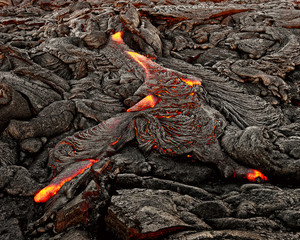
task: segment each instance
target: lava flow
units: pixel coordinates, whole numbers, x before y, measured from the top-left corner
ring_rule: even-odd
[[[142,67],[144,71],[144,82],[136,92],[145,97],[126,111],[91,128],[75,134],[58,143],[62,150],[55,148],[56,166],[63,166],[62,170],[51,182],[48,186],[38,192],[33,199],[37,202],[45,202],[57,193],[63,185],[92,166],[101,154],[118,151],[124,144],[136,138],[141,149],[146,152],[155,149],[160,153],[166,155],[188,155],[200,160],[205,156],[207,161],[217,164],[220,171],[224,171],[222,163],[224,157],[217,140],[222,134],[226,125],[224,117],[216,110],[212,108],[206,103],[200,78],[165,68],[146,57],[130,50],[123,41],[121,31],[111,36],[111,41],[108,45],[122,61],[129,70]],[[260,178],[264,182],[268,178],[256,170],[250,169],[242,175],[250,181],[255,181]],[[69,155],[69,149],[71,145],[74,154]]]
[[[96,161],[97,160],[89,159],[88,160],[80,162],[80,167],[79,167],[75,170],[74,170],[69,173],[63,175],[63,177],[59,177],[59,176],[53,179],[49,185],[39,191],[35,194],[34,201],[38,203],[42,203],[47,201],[58,192],[65,183],[71,180],[78,175],[82,173],[87,169],[91,167]]]

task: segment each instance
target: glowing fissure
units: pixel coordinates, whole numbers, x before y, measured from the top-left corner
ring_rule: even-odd
[[[75,146],[71,143],[66,141],[63,141],[59,143],[61,144],[65,144],[71,146],[73,149],[74,155],[76,155],[76,150]],[[59,161],[58,159],[57,161]],[[56,147],[56,146],[55,145],[55,147]]]
[[[117,138],[118,139],[110,144],[111,146],[112,144],[112,146],[116,144],[117,144],[121,137],[121,135]]]

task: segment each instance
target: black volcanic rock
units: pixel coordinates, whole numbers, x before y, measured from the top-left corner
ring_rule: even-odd
[[[30,1],[26,0],[8,1],[0,1],[0,239],[68,240],[73,239],[231,239],[254,240],[300,239],[300,192],[299,188],[300,176],[300,4],[296,1],[265,0],[257,1],[217,0],[195,1],[188,0],[74,1],[48,0]],[[65,184],[47,203],[35,203],[33,198],[37,191],[46,186],[59,172],[68,173],[80,166],[93,161],[97,163]],[[161,108],[150,108],[137,112],[126,112],[150,92],[160,94]],[[244,167],[257,169],[267,176],[267,183],[250,183],[245,179],[237,179],[233,176],[244,175]],[[202,80],[201,85],[193,86],[191,93],[198,95],[192,101],[181,93],[187,88],[181,81],[175,85],[166,80],[177,80],[184,77]],[[138,61],[133,61],[124,51],[135,51],[153,61],[148,72]],[[186,147],[184,140],[193,136],[191,140],[202,142],[190,152],[181,150]],[[124,46],[112,41],[110,36],[119,31],[123,33]],[[176,109],[185,102],[199,104],[198,108]],[[191,115],[199,121],[184,125]]]

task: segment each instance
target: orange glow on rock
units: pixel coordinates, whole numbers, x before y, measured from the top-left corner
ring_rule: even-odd
[[[112,144],[112,146],[116,144],[117,144],[121,137],[121,135],[117,138],[118,139],[110,144],[111,146]]]
[[[83,162],[86,164],[84,164],[79,168],[67,175],[62,178],[57,177],[52,180],[50,184],[36,193],[34,197],[34,201],[38,203],[42,203],[47,201],[53,196],[57,193],[64,184],[65,183],[71,180],[78,175],[82,173],[87,169],[93,165],[96,161],[97,160],[90,159],[86,161]]]
[[[148,71],[148,69],[145,63],[145,62],[150,61],[151,61],[151,60],[144,56],[135,52],[133,52],[127,51],[127,55],[128,54],[137,62],[146,70],[144,71]]]
[[[267,177],[260,172],[260,171],[252,169],[250,169],[250,170],[246,176],[247,179],[252,182],[256,182],[259,177],[262,181],[267,181]]]
[[[180,78],[182,81],[191,86],[197,85],[201,85],[201,81],[199,80],[194,80],[182,78]]]
[[[127,112],[131,112],[142,111],[149,108],[153,108],[160,100],[161,99],[152,94],[150,94],[148,95],[133,106],[127,110]]]
[[[50,184],[44,188],[39,191],[34,197],[34,201],[38,203],[42,203],[45,202],[57,193],[60,188],[61,188],[64,183],[63,181],[61,184]]]
[[[112,35],[112,40],[119,43],[123,43],[122,34],[122,32],[118,32]]]
[[[148,58],[142,55],[135,52],[129,51],[127,51],[128,56],[129,55],[138,63],[144,68],[146,77],[149,75],[149,67],[151,71],[151,68],[156,67],[157,70],[160,67],[157,64]],[[180,80],[190,86],[201,85],[201,81],[200,79],[196,79],[180,78]]]

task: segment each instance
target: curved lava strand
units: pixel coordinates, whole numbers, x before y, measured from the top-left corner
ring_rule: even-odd
[[[82,173],[87,169],[91,167],[98,160],[89,159],[85,161],[83,161],[77,162],[77,163],[73,165],[71,169],[66,169],[63,171],[51,181],[49,185],[37,192],[34,197],[34,201],[38,203],[43,203],[47,201],[58,192],[63,185],[67,182],[71,180],[78,175]]]

